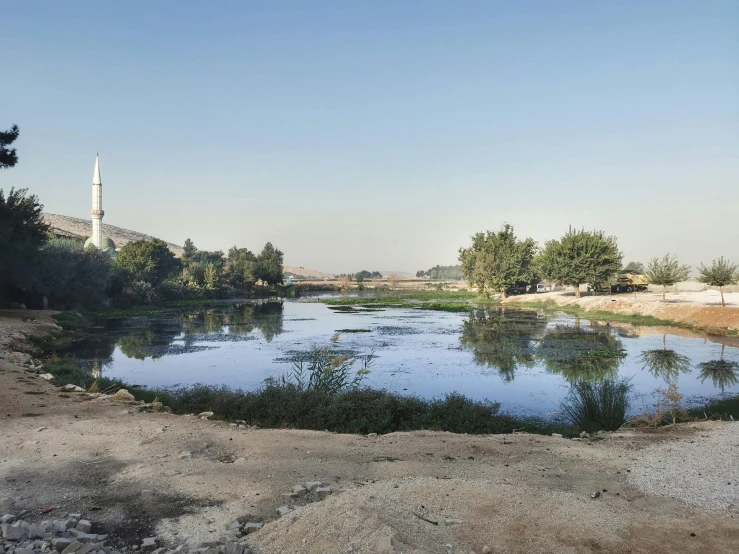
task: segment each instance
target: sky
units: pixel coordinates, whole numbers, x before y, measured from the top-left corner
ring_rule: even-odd
[[[18,166],[0,173],[0,188],[22,187],[39,196],[47,212],[89,219],[94,158],[99,151],[106,223],[143,232],[180,244],[189,236],[200,249],[227,249],[234,245],[257,251],[269,240],[285,253],[285,263],[330,272],[375,270],[411,272],[457,262],[458,248],[469,245],[471,234],[511,223],[520,237],[531,236],[542,245],[573,227],[602,230],[616,237],[627,261],[672,254],[692,266],[722,256],[739,261],[739,1],[719,0],[451,2],[447,1],[188,1],[66,2],[26,0],[4,3],[0,9],[0,47],[5,55],[0,80],[0,129],[19,124]]]

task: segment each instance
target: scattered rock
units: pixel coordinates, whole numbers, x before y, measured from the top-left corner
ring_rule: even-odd
[[[588,432],[584,431],[583,430],[580,434],[580,438],[590,438],[590,434]]]
[[[592,499],[595,499],[601,496],[601,495],[600,491],[596,491],[590,495]]]
[[[324,482],[318,481],[311,481],[306,483],[306,489],[311,492],[315,491],[317,488],[322,486]]]
[[[124,389],[120,389],[114,394],[110,398],[115,401],[126,402],[135,402],[135,398],[128,390]]]
[[[550,436],[557,438],[563,438],[563,435],[558,433],[552,433],[552,435]]]
[[[259,522],[248,522],[243,526],[243,530],[245,534],[250,534],[260,530],[263,526],[263,523]]]
[[[199,418],[202,419],[206,419],[206,420],[211,418],[214,416],[214,412],[210,411],[206,411],[208,412],[203,412],[198,415]]]
[[[484,545],[482,549],[482,554],[490,554],[492,553],[492,549],[487,545]]]
[[[294,510],[290,507],[286,505],[285,505],[280,507],[276,510],[277,512],[279,517],[282,517],[288,514]]]
[[[54,379],[54,377],[52,374],[48,373],[44,373],[44,374],[39,375],[39,377],[47,381],[50,381]]]
[[[85,389],[76,385],[70,384],[68,384],[61,387],[61,390],[65,392],[85,392]]]
[[[76,528],[84,532],[84,533],[88,533],[91,530],[92,526],[90,521],[82,519],[77,523]]]
[[[449,526],[454,525],[458,525],[463,523],[463,521],[458,519],[454,519],[448,518],[450,519],[445,519],[445,525]]]
[[[147,553],[156,550],[157,546],[157,537],[149,537],[142,540],[141,546],[141,552]]]
[[[315,491],[320,499],[322,499],[331,494],[332,494],[332,490],[330,486],[326,486],[324,487],[316,487]]]

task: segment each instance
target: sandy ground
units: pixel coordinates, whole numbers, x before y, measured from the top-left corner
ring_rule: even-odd
[[[542,293],[509,297],[505,302],[512,303],[550,300],[562,306],[576,305],[587,311],[607,311],[624,314],[639,314],[687,324],[702,329],[719,331],[723,330],[735,335],[739,330],[739,292],[725,293],[726,307],[721,306],[719,291],[708,290],[704,291],[689,291],[666,294],[667,301],[663,303],[661,293],[645,292],[635,294],[622,294],[593,296],[583,291],[581,299],[577,299],[572,291]]]
[[[29,348],[23,337],[53,332],[46,314],[26,312],[37,320],[25,322],[0,316],[0,512],[41,520],[40,509],[54,506],[53,515],[81,511],[97,523],[92,532],[110,532],[131,541],[156,533],[171,545],[199,543],[221,533],[225,524],[240,516],[269,522],[248,540],[258,553],[481,553],[486,545],[495,553],[673,552],[730,553],[739,545],[739,483],[732,463],[705,463],[720,446],[723,460],[736,459],[739,427],[719,422],[682,425],[655,435],[626,430],[598,440],[577,441],[526,434],[479,436],[431,432],[395,433],[378,437],[289,430],[245,429],[193,417],[139,412],[139,406],[77,393],[63,393],[20,364],[28,360],[6,348]],[[286,502],[279,495],[296,485],[315,480],[331,483],[335,493],[320,501],[297,500],[295,512],[277,520],[275,509]],[[222,463],[223,454],[235,454],[236,463]],[[718,502],[713,501],[718,484],[725,481]],[[699,474],[711,475],[709,486],[704,486]],[[690,448],[691,455],[682,457],[683,448]]]

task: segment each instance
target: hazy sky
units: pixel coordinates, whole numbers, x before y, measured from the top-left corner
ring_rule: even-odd
[[[690,265],[723,255],[739,262],[739,3],[735,0],[458,2],[421,0],[309,2],[185,1],[68,2],[23,0],[3,3],[1,14],[0,128],[20,125],[18,167],[0,173],[0,188],[26,187],[39,195],[48,212],[89,218],[94,155],[100,152],[106,222],[181,243],[190,236],[200,248],[225,249],[235,244],[258,250],[268,239],[285,252],[285,262],[325,271],[415,270],[456,262],[457,251],[475,232],[511,222],[518,233],[543,241],[560,236],[571,226],[602,229],[616,236],[627,260],[643,260],[672,251]]]

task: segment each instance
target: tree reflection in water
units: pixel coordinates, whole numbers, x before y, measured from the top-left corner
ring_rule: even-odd
[[[205,335],[222,334],[227,330],[229,335],[245,336],[258,329],[267,342],[271,342],[276,336],[283,332],[283,317],[284,307],[282,301],[272,301],[233,303],[216,308],[208,309],[188,316],[183,327],[186,345],[190,345]]]
[[[125,336],[118,338],[115,344],[126,357],[141,360],[148,358],[157,359],[167,354],[168,347],[181,333],[180,323],[170,321],[153,321],[149,320],[135,321],[129,322],[129,328]]]
[[[535,312],[498,309],[476,310],[470,313],[469,318],[463,322],[460,340],[464,348],[472,351],[474,360],[478,364],[497,369],[501,377],[506,381],[513,381],[517,366],[532,367],[535,361],[535,345],[542,337],[546,328],[547,320]]]
[[[537,351],[537,358],[541,360],[550,372],[559,374],[571,382],[582,380],[591,381],[616,376],[620,365],[626,356],[623,346],[619,338],[613,335],[608,327],[600,328],[596,327],[580,328],[578,320],[575,326],[559,325],[548,331],[542,340]]]
[[[730,387],[739,384],[739,363],[732,361],[723,360],[725,345],[722,344],[720,359],[697,364],[697,366],[700,371],[699,377],[703,383],[708,379],[712,381],[715,387],[720,388],[723,394],[726,387]]]
[[[646,350],[642,352],[639,358],[644,365],[642,369],[647,369],[654,377],[663,379],[667,382],[673,382],[682,373],[686,373],[690,372],[691,365],[690,360],[687,356],[682,355],[673,350],[666,348],[666,335],[663,334],[663,349]]]

